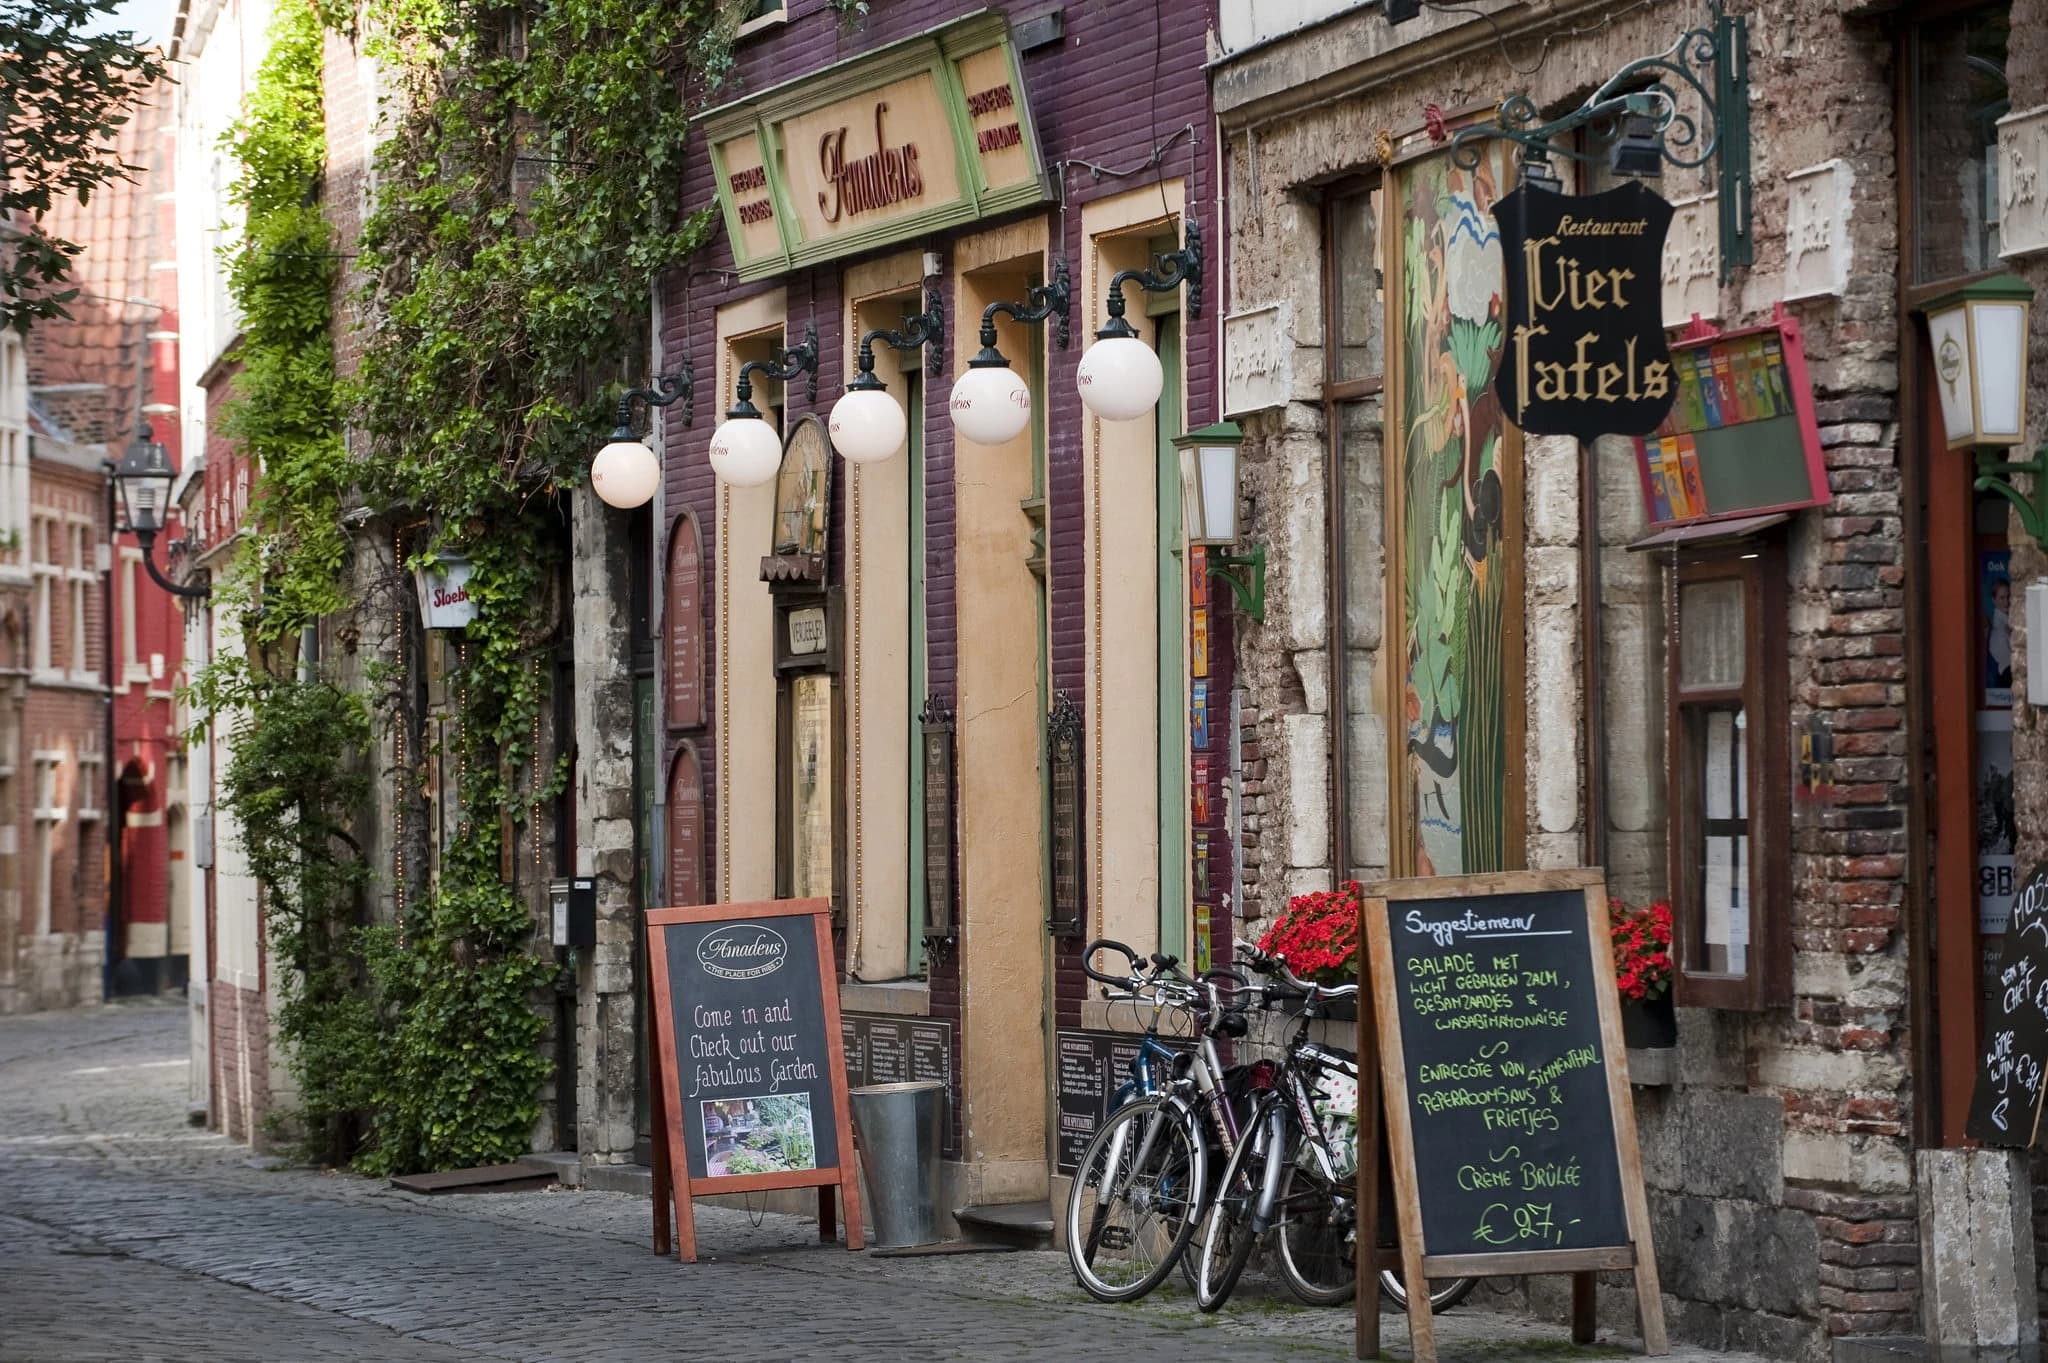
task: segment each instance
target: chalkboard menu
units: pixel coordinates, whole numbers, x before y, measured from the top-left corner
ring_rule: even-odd
[[[2021,1148],[2033,1147],[2039,1137],[2044,1090],[2043,1075],[2048,1063],[2048,865],[2034,868],[2012,903],[1986,1009],[1985,1038],[1966,1129],[1968,1135],[1987,1145]]]
[[[938,1082],[946,1088],[948,1117],[944,1153],[958,1154],[958,1134],[950,1117],[956,1096],[952,1066],[953,1026],[949,1021],[928,1018],[854,1013],[844,1013],[841,1025],[848,1088],[905,1082]]]
[[[1409,1125],[1414,1133],[1426,1253],[1437,1255],[1628,1244],[1608,1091],[1584,896],[1576,890],[1492,896],[1481,905],[1458,899],[1395,903],[1390,914],[1391,965],[1399,1000]]]
[[[653,910],[648,916],[659,1068],[657,1083],[668,1169],[674,1181],[684,1258],[695,1257],[688,1198],[715,1193],[838,1184],[845,1200],[849,1247],[860,1246],[842,1031],[829,929],[829,900],[815,899]]]
[[[1056,1033],[1055,1076],[1057,1119],[1055,1134],[1056,1162],[1060,1172],[1075,1172],[1088,1141],[1107,1119],[1116,1091],[1130,1078],[1131,1066],[1140,1050],[1139,1038],[1128,1034],[1061,1029]]]
[[[1662,1352],[1663,1328],[1608,934],[1605,890],[1596,871],[1553,871],[1431,878],[1377,883],[1364,889],[1365,981],[1374,1002],[1361,1033],[1376,1030],[1404,1267],[1409,1278],[1634,1269],[1647,1351]],[[1416,1293],[1408,1308],[1418,1363],[1434,1358],[1426,1294]]]

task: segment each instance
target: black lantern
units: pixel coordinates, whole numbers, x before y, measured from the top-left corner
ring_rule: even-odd
[[[135,533],[141,548],[144,565],[151,579],[168,592],[183,598],[204,598],[210,596],[210,588],[182,586],[165,578],[153,561],[153,544],[158,533],[164,528],[171,490],[176,477],[165,446],[154,440],[152,427],[145,420],[139,428],[136,437],[112,472],[124,520],[117,530]]]

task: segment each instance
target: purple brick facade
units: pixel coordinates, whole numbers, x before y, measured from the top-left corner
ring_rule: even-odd
[[[793,343],[813,324],[820,346],[817,400],[809,402],[801,382],[788,385],[786,419],[826,415],[846,385],[842,272],[863,259],[912,248],[938,253],[945,265],[931,281],[943,300],[949,330],[947,371],[925,381],[924,420],[927,667],[932,695],[952,706],[963,637],[955,589],[954,435],[948,412],[952,346],[980,320],[956,304],[950,249],[954,238],[1010,223],[1043,221],[1051,251],[1063,254],[1073,274],[1071,347],[1051,350],[1044,391],[1051,684],[1085,706],[1086,594],[1083,493],[1084,421],[1090,419],[1075,393],[1075,368],[1103,315],[1102,298],[1084,296],[1084,208],[1092,202],[1160,182],[1180,182],[1207,249],[1208,281],[1200,313],[1182,312],[1188,426],[1217,419],[1217,348],[1223,299],[1216,163],[1204,70],[1206,24],[1182,8],[1088,1],[1060,10],[1038,3],[1007,8],[1050,190],[1045,204],[749,284],[731,282],[732,250],[723,232],[690,268],[663,280],[661,341],[666,369],[687,357],[696,374],[696,420],[665,428],[666,514],[671,524],[686,507],[702,527],[706,566],[717,563],[717,485],[706,458],[710,439],[732,393],[715,391],[720,373],[716,310],[767,290],[786,289],[786,333]],[[721,97],[734,100],[813,73],[989,7],[936,0],[880,5],[860,20],[848,20],[826,0],[790,0],[788,21],[739,40],[736,71]],[[1209,846],[1211,884],[1229,887],[1235,858],[1222,831],[1229,730],[1226,708],[1212,722]],[[1077,1026],[1084,985],[1074,938],[1056,944],[1055,1025]],[[939,950],[930,957],[928,988],[932,1016],[961,1018],[958,955]],[[716,828],[719,755],[708,719],[704,731],[672,734],[664,762],[688,739],[703,762],[706,828]],[[1211,610],[1212,703],[1228,707],[1232,637],[1225,610]],[[831,491],[831,582],[845,582],[845,481],[838,465]],[[687,207],[714,203],[714,177],[708,156],[699,156],[681,191]],[[716,590],[707,571],[703,623],[706,679],[716,678]],[[707,839],[706,884],[716,884],[716,837]],[[1217,909],[1216,940],[1227,941],[1228,909]],[[956,921],[970,932],[973,915],[956,905]],[[1046,19],[1058,23],[1058,37],[1044,40]]]

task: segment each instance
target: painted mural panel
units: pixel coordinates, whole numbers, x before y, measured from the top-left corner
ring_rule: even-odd
[[[1405,733],[1405,760],[1392,764],[1395,869],[1405,874],[1448,875],[1504,869],[1520,863],[1521,760],[1520,435],[1506,420],[1492,387],[1503,352],[1503,267],[1493,203],[1514,185],[1506,155],[1491,151],[1470,170],[1443,153],[1401,168],[1392,212],[1400,246],[1391,326],[1399,355],[1397,420],[1401,438],[1390,453],[1389,598],[1398,626],[1399,733]]]

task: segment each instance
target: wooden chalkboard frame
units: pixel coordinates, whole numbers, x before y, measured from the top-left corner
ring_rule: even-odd
[[[669,1215],[673,1208],[676,1232],[675,1252],[682,1263],[697,1261],[692,1199],[702,1196],[809,1187],[819,1188],[819,1238],[828,1244],[837,1238],[832,1190],[838,1188],[849,1251],[864,1248],[858,1177],[848,1095],[840,1006],[830,926],[832,905],[827,898],[661,908],[648,911],[646,941],[651,984],[651,1009],[656,1045],[650,1068],[653,1158],[653,1252],[665,1256],[670,1250]],[[779,917],[809,917],[814,932],[840,1164],[833,1167],[693,1180],[689,1172],[673,1026],[673,997],[662,928],[679,925]]]
[[[1592,1341],[1595,1273],[1606,1270],[1633,1270],[1645,1354],[1664,1355],[1668,1347],[1633,1110],[1612,957],[1604,876],[1596,869],[1575,869],[1386,880],[1362,886],[1361,992],[1371,995],[1372,1007],[1360,1009],[1360,1056],[1377,1055],[1382,1091],[1368,1099],[1361,1084],[1359,1168],[1371,1168],[1379,1154],[1365,1147],[1377,1138],[1374,1105],[1384,1109],[1405,1281],[1413,1285],[1433,1277],[1573,1274],[1573,1331],[1576,1342]],[[1388,905],[1413,901],[1577,890],[1583,892],[1597,993],[1601,1043],[1630,1244],[1620,1247],[1433,1256],[1426,1254]],[[1414,1363],[1437,1363],[1428,1292],[1408,1292],[1408,1313]],[[1377,1300],[1377,1274],[1368,1256],[1359,1256],[1359,1357],[1377,1355],[1376,1311],[1367,1337],[1367,1302]]]

